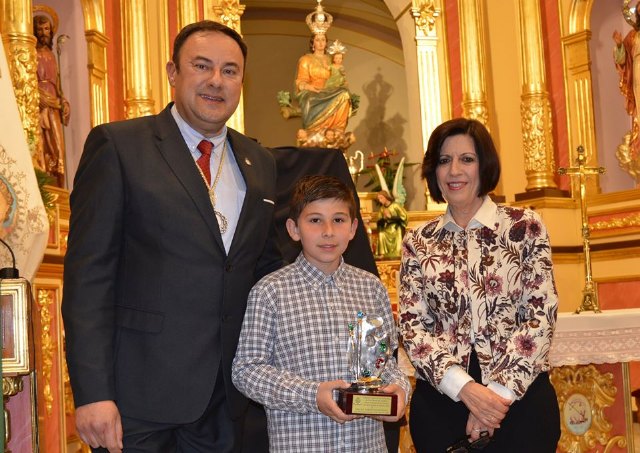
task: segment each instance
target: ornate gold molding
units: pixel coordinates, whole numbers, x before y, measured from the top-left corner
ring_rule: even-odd
[[[598,445],[608,445],[615,439],[616,444],[620,445],[619,439],[611,437],[612,424],[606,417],[604,409],[611,406],[615,401],[617,389],[613,384],[613,377],[611,373],[601,374],[595,366],[591,365],[584,366],[563,366],[552,370],[550,376],[558,397],[561,414],[561,436],[558,446],[560,452],[582,453],[590,451]],[[626,439],[622,439],[622,446],[626,446]]]
[[[417,27],[423,34],[428,35],[435,31],[436,19],[440,14],[440,10],[436,6],[435,1],[431,0],[414,0],[413,5],[411,8],[411,14],[415,21]]]
[[[240,20],[246,6],[239,3],[239,0],[219,0],[219,3],[212,6],[212,15],[211,19],[238,31],[240,30]]]
[[[23,383],[22,376],[2,376],[2,385],[3,397],[7,398],[16,395],[23,390]]]
[[[39,152],[42,146],[41,130],[39,124],[39,96],[37,76],[37,68],[36,39],[31,32],[27,33],[3,32],[3,39],[7,55],[8,64],[15,95],[23,126],[29,145],[31,155],[35,167],[44,169],[44,162],[38,161],[38,156],[43,154]]]
[[[387,289],[390,294],[397,294],[397,281],[400,264],[400,260],[384,260],[380,261],[375,261],[377,266],[381,281]]]
[[[633,213],[635,214],[624,215],[607,220],[595,222],[589,224],[589,229],[594,232],[604,231],[614,229],[640,227],[640,213]]]
[[[41,344],[42,370],[42,374],[43,384],[42,393],[44,400],[44,404],[47,415],[51,415],[53,407],[53,393],[51,385],[51,377],[54,359],[55,345],[55,341],[52,334],[52,319],[51,309],[53,302],[49,289],[38,289],[37,293],[38,309],[40,314],[41,336],[40,340]]]

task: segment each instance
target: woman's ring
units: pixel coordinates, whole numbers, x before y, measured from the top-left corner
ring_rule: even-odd
[[[482,431],[482,429],[480,428],[474,428],[473,431],[478,432]]]

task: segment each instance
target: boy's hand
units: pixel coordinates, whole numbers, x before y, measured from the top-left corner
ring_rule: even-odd
[[[398,396],[397,405],[397,414],[394,416],[369,416],[369,417],[380,421],[387,422],[395,422],[399,420],[403,416],[405,411],[405,407],[406,395],[403,389],[399,385],[395,384],[390,384],[380,388],[380,391],[384,393],[395,394]]]
[[[322,382],[319,387],[316,396],[316,400],[317,406],[320,412],[341,424],[361,417],[362,416],[350,415],[345,414],[339,407],[333,398],[333,389],[347,388],[351,385],[342,380],[332,381]]]

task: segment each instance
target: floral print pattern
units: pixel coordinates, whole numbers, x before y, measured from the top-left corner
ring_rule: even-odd
[[[445,226],[441,216],[410,232],[404,237],[399,292],[400,311],[399,322],[405,348],[420,377],[437,388],[448,369],[456,364],[468,369],[469,356],[474,342],[482,372],[482,380],[485,385],[492,381],[511,389],[519,400],[539,373],[549,369],[548,354],[557,316],[558,299],[554,280],[550,246],[547,231],[538,214],[531,210],[496,205],[487,198],[482,208],[491,213],[490,226],[462,229]]]

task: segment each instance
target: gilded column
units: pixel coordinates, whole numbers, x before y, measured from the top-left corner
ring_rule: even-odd
[[[37,73],[36,39],[33,33],[32,4],[31,0],[0,0],[0,30],[8,61],[8,65],[24,131],[28,140],[32,159],[35,167],[44,169],[37,157],[42,146],[41,133],[39,125],[39,97]]]
[[[149,63],[149,55],[147,15],[147,0],[121,0],[123,37],[125,76],[125,118],[134,118],[154,114],[154,104],[151,87]]]
[[[542,35],[540,0],[519,0],[520,37],[521,45],[521,70],[523,81],[521,101],[521,117],[525,165],[525,171],[527,179],[526,191],[548,188],[557,188],[553,178],[555,166],[552,132],[552,116],[549,96],[546,87],[546,81]]]
[[[105,33],[105,22],[104,5],[102,1],[98,0],[81,0],[83,8],[85,28],[85,37],[87,44],[87,63],[89,75],[91,109],[90,113],[92,127],[105,123],[109,121],[108,100],[107,65],[106,47],[109,41]]]
[[[212,20],[223,24],[241,33],[241,25],[240,20],[246,6],[240,4],[239,0],[207,0],[205,11],[205,19]],[[244,119],[243,96],[241,93],[239,104],[234,114],[227,123],[228,126],[240,132],[244,132]]]
[[[487,93],[485,75],[485,54],[484,19],[483,2],[479,0],[458,0],[458,8],[460,28],[460,40],[462,69],[463,113],[464,117],[478,120],[488,127]]]
[[[198,0],[182,0],[178,2],[178,6],[177,17],[178,22],[177,26],[178,30],[180,30],[187,25],[198,21]]]
[[[420,100],[423,150],[426,150],[429,137],[431,133],[443,120],[443,111],[448,114],[450,110],[448,93],[450,92],[449,79],[446,75],[446,59],[442,57],[447,54],[443,49],[445,44],[442,38],[444,34],[444,22],[442,18],[442,8],[440,3],[433,0],[414,0],[411,9],[411,14],[415,22],[416,44]],[[445,71],[441,75],[441,70]]]

